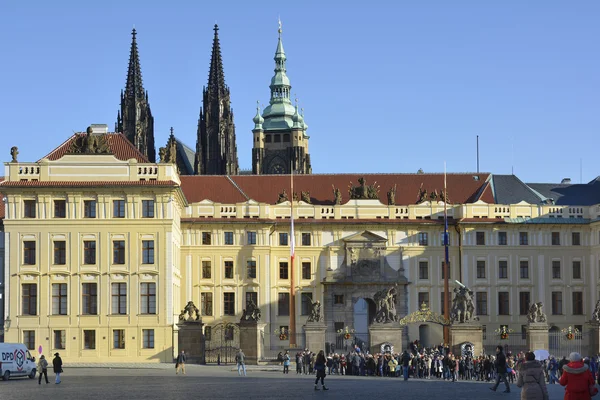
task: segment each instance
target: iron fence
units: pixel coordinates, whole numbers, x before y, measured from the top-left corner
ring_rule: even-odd
[[[502,336],[498,334],[487,334],[487,335],[483,342],[483,353],[487,355],[496,355],[496,348],[498,345],[502,346],[505,354],[511,353],[516,354],[520,352],[524,352],[529,350],[527,344],[527,338],[525,334],[521,333],[510,333],[508,337],[502,338]],[[475,354],[479,355],[481,349],[475,349]]]
[[[370,340],[369,333],[355,333],[357,332],[348,333],[326,332],[326,339],[325,348],[326,354],[336,353],[348,353],[357,346],[364,352],[370,351]]]
[[[549,338],[549,353],[557,358],[561,358],[564,356],[568,358],[571,352],[575,352],[579,353],[583,356],[589,356],[591,336],[591,331],[583,333],[581,332],[572,332],[568,334],[564,332],[558,331],[556,332],[548,332]]]
[[[240,346],[239,336],[240,334],[238,325],[233,323],[220,323],[212,326],[205,327],[205,334],[204,338],[205,342],[205,363],[209,363],[226,364],[235,363],[235,357]]]
[[[274,333],[270,334],[270,350],[284,350],[299,349],[305,349],[305,333],[298,333],[286,332],[284,333]]]

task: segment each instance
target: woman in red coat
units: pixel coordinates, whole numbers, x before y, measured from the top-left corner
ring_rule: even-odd
[[[595,384],[594,379],[587,365],[582,360],[582,356],[578,353],[575,352],[570,354],[570,362],[563,367],[563,374],[562,374],[559,382],[561,386],[566,386],[564,400],[591,400],[590,391],[590,386]]]

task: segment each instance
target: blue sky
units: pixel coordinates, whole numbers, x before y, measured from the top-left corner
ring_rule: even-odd
[[[145,88],[149,91],[158,147],[165,144],[171,125],[180,139],[194,148],[202,87],[207,81],[214,21],[219,23],[226,82],[230,86],[235,117],[239,161],[242,168],[251,168],[252,122],[257,100],[268,105],[279,14],[283,22],[283,40],[288,59],[288,73],[309,125],[310,149],[314,173],[355,172],[441,172],[445,159],[450,173],[476,170],[476,135],[480,136],[480,170],[504,174],[513,172],[527,182],[556,182],[567,176],[579,183],[581,159],[584,183],[600,174],[595,162],[600,138],[600,1],[446,1],[374,1],[353,3],[346,1],[97,1],[48,1],[5,0],[0,11],[1,55],[0,116],[2,120],[1,160],[8,161],[10,146],[19,146],[19,161],[36,161],[76,131],[83,131],[90,123],[107,123],[113,129],[119,104],[119,94],[125,83],[132,27],[136,25]]]

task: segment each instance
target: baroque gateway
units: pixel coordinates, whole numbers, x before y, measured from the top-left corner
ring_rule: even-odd
[[[178,352],[179,315],[202,321],[207,344],[222,334],[226,342],[237,343],[239,331],[223,329],[249,319],[265,323],[262,357],[271,357],[292,344],[303,345],[313,322],[324,324],[329,348],[348,345],[339,337],[349,333],[355,343],[376,342],[370,334],[393,326],[402,332],[402,347],[417,339],[427,346],[442,342],[442,326],[431,320],[401,327],[404,316],[443,313],[444,205],[448,206],[451,289],[472,297],[475,314],[489,336],[494,330],[522,332],[533,304],[544,303],[551,331],[571,327],[586,332],[588,320],[599,318],[597,285],[600,281],[600,180],[582,184],[526,184],[514,176],[479,173],[448,174],[445,194],[443,174],[312,174],[306,127],[299,108],[291,105],[289,80],[285,74],[285,55],[280,34],[275,58],[276,72],[271,84],[271,104],[254,118],[253,175],[239,175],[228,89],[224,83],[216,28],[211,65],[199,126],[198,156],[172,135],[157,164],[153,158],[152,115],[143,89],[134,33],[127,85],[117,128],[124,133],[109,133],[106,125],[95,125],[73,136],[37,162],[21,162],[14,147],[0,184],[3,201],[0,205],[0,258],[3,262],[3,323],[5,341],[25,343],[31,350],[59,351],[66,361],[171,361]],[[291,285],[296,293],[295,332],[289,332]],[[288,174],[291,163],[298,172],[292,191]],[[296,243],[294,276],[290,263],[290,244]],[[228,149],[216,148],[210,137],[219,137],[215,143],[228,143]],[[291,237],[292,209],[295,228]],[[457,280],[469,288],[458,289]]]

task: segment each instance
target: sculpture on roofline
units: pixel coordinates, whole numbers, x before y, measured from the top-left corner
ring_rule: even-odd
[[[278,204],[285,202],[290,200],[289,199],[286,190],[285,189],[279,194],[278,198],[277,203]]]
[[[427,201],[428,197],[428,193],[426,189],[423,189],[423,183],[421,183],[418,193],[418,197],[416,203],[417,204],[423,203],[423,202]]]
[[[336,205],[340,205],[342,203],[342,199],[341,190],[340,192],[339,188],[335,188],[333,184],[332,187],[334,195],[335,203]]]
[[[358,179],[359,186],[356,186],[351,182],[348,188],[350,199],[379,199],[379,186],[376,181],[373,185],[367,185],[364,176]]]
[[[19,153],[18,151],[18,147],[16,146],[12,146],[10,152],[12,158],[12,162],[18,162],[17,157]]]
[[[394,184],[387,193],[388,201],[388,205],[395,205],[396,189],[396,185]]]
[[[311,204],[311,199],[310,192],[308,191],[301,191],[301,198],[303,202]]]

